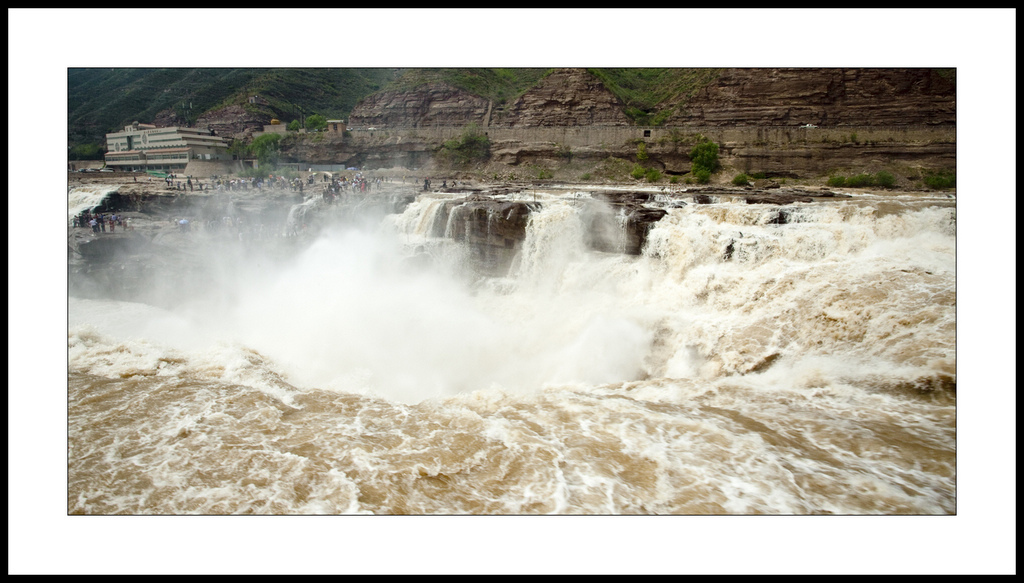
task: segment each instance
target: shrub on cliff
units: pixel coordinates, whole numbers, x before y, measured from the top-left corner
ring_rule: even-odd
[[[327,129],[327,120],[323,115],[313,114],[306,118],[305,123],[306,129],[312,131],[319,131]]]
[[[828,177],[827,185],[831,187],[844,187],[859,188],[875,186],[885,188],[893,188],[896,182],[895,177],[890,173],[885,171],[881,171],[873,175],[862,173],[851,177],[847,177],[836,175]]]
[[[890,173],[885,171],[881,171],[876,173],[874,179],[876,185],[885,188],[893,188],[895,185],[895,177]]]
[[[954,188],[956,184],[955,172],[947,170],[940,170],[942,171],[930,172],[924,176],[924,182],[929,188],[936,189]]]
[[[853,188],[861,188],[875,185],[872,177],[868,174],[861,173],[846,179],[846,186]]]
[[[488,136],[481,131],[475,124],[470,124],[459,138],[445,141],[437,152],[437,156],[440,161],[458,165],[464,165],[469,163],[486,161],[490,156],[490,142]]]
[[[718,170],[719,164],[719,144],[702,137],[700,141],[692,148],[689,154],[692,166],[691,171],[696,179],[701,183],[707,183],[710,179],[711,174]]]

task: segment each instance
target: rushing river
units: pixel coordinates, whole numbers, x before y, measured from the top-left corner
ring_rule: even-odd
[[[590,251],[585,243],[578,194],[540,193],[522,248],[507,278],[466,278],[459,246],[427,235],[439,198],[423,197],[373,228],[331,228],[295,258],[234,269],[208,292],[170,306],[70,297],[68,301],[68,513],[73,514],[154,514],[679,515],[948,515],[956,513],[956,207],[946,195],[864,195],[790,206],[785,224],[777,224],[779,207],[731,201],[674,207],[651,229],[642,256]],[[409,263],[413,248],[432,261]]]

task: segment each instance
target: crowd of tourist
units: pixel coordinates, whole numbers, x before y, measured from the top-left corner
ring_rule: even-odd
[[[95,233],[107,232],[108,227],[113,234],[119,226],[122,230],[129,231],[134,230],[134,226],[130,222],[129,218],[116,214],[92,213],[87,210],[77,215],[73,218],[73,226],[79,228],[90,228]]]

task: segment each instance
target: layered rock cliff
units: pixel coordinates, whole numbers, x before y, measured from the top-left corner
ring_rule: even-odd
[[[496,112],[490,124],[499,127],[534,127],[600,125],[631,125],[631,121],[624,113],[624,104],[595,77],[583,69],[564,69],[555,71],[543,78],[539,84],[503,109]]]
[[[922,168],[955,168],[956,87],[955,71],[930,69],[796,69],[722,69],[691,95],[680,95],[657,106],[670,113],[663,125],[646,131],[633,125],[621,100],[585,69],[556,69],[519,97],[503,105],[438,82],[404,91],[384,91],[364,99],[351,113],[348,136],[307,136],[287,143],[284,161],[348,165],[372,168],[427,168],[437,148],[471,123],[490,133],[491,164],[550,168],[599,163],[614,157],[634,164],[638,140],[644,140],[649,158],[644,165],[676,176],[689,172],[690,141],[664,137],[663,133],[702,134],[720,145],[723,165],[741,171],[793,177],[819,176],[840,169],[875,172],[892,163]],[[205,114],[196,125],[212,127],[221,135],[246,139],[268,122],[236,106]],[[552,133],[589,129],[636,130],[636,136],[557,136]],[[580,168],[577,176],[592,171]]]
[[[692,98],[674,103],[676,110],[664,125],[697,125],[794,126],[808,124],[826,126],[946,125],[956,122],[955,78],[953,72],[919,68],[864,69],[860,68],[765,68],[743,69],[723,69],[715,81],[701,89]]]
[[[946,125],[956,124],[956,75],[950,70],[915,68],[736,68],[720,70],[713,80],[692,95],[678,95],[658,107],[674,111],[663,124],[667,126],[796,126],[806,124],[829,126]],[[492,106],[487,100],[448,86],[432,85],[402,92],[383,92],[365,99],[352,112],[350,127],[411,127],[477,124],[496,127],[536,127],[602,125],[633,125],[624,112],[626,105],[586,69],[559,69],[544,77],[537,85],[506,106]]]
[[[364,100],[352,111],[348,123],[349,128],[398,127],[460,126],[471,124],[487,125],[490,101],[445,84],[435,83],[407,91],[386,91],[372,95]]]

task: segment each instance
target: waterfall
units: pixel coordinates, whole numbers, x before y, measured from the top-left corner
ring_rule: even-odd
[[[68,193],[68,217],[69,221],[84,211],[90,211],[102,205],[106,197],[119,189],[119,185],[110,186],[108,185],[80,185],[70,189]]]

